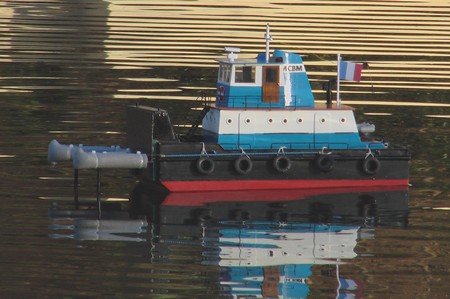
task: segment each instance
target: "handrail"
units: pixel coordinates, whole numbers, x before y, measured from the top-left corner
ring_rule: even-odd
[[[252,108],[270,108],[268,109],[277,108],[289,108],[296,109],[304,106],[297,105],[297,97],[292,95],[291,99],[291,103],[295,105],[285,106],[285,99],[282,99],[278,102],[262,102],[263,96],[253,95],[231,96],[227,96],[223,96],[225,97],[221,100],[217,100],[218,105],[222,107],[237,108],[245,108],[243,109]]]
[[[169,158],[180,158],[199,157],[205,155],[200,153],[197,153],[193,154],[153,154],[152,157]],[[208,153],[208,156],[213,157],[218,157],[241,156],[243,152],[233,152],[221,153],[217,153],[211,152],[213,153]],[[275,152],[246,152],[247,155],[252,156],[274,156],[278,155],[278,151],[273,151]],[[285,152],[285,155],[316,155],[319,153],[315,151],[296,151],[294,152]]]

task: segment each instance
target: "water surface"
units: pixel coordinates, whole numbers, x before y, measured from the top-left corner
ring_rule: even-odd
[[[220,4],[205,0],[193,1],[79,1],[64,0],[30,1],[8,0],[0,3],[0,176],[2,267],[0,297],[137,298],[229,298],[238,292],[273,291],[275,285],[261,284],[261,277],[274,278],[294,269],[298,275],[290,282],[310,298],[335,298],[341,293],[368,298],[446,298],[450,292],[446,282],[449,274],[449,170],[450,2],[436,1],[229,1]],[[202,208],[168,207],[151,204],[139,206],[139,213],[128,214],[134,206],[126,200],[135,186],[135,179],[126,171],[104,171],[102,177],[105,222],[95,222],[95,173],[86,171],[81,174],[80,189],[82,205],[76,210],[72,200],[72,168],[68,165],[50,166],[46,160],[47,144],[52,139],[78,144],[125,145],[125,106],[137,102],[168,109],[179,130],[188,123],[185,117],[196,118],[196,98],[203,93],[214,93],[216,70],[215,59],[224,57],[223,46],[241,46],[243,57],[252,57],[263,50],[265,25],[268,21],[272,25],[273,47],[302,53],[317,101],[324,101],[323,83],[335,76],[337,52],[348,60],[368,62],[361,83],[342,83],[342,101],[355,107],[358,118],[376,123],[378,134],[392,142],[405,145],[412,151],[411,186],[408,191],[379,190],[375,196],[369,192],[318,195],[301,194],[287,203],[279,204],[291,195],[286,191],[281,198],[262,196],[258,206],[207,206]],[[235,233],[246,234],[263,248],[285,233],[287,242],[275,245],[285,249],[291,237],[319,236],[319,231],[325,232],[331,241],[326,246],[348,244],[341,255],[331,250],[327,262],[297,259],[269,264],[262,262],[251,267],[221,264],[224,252],[250,252],[244,261],[258,263],[257,255],[245,239],[220,239]],[[373,209],[369,201],[364,214],[357,208],[371,196],[381,202],[387,199],[401,206]],[[339,288],[338,276],[358,282],[355,290]],[[353,210],[337,212],[336,203],[344,200]],[[348,233],[344,243],[336,236],[337,227]],[[335,210],[322,206],[331,201]],[[406,197],[408,204],[407,215],[403,204]]]

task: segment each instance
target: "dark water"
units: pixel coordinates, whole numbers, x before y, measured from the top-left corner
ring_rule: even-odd
[[[0,298],[234,298],[252,298],[257,295],[273,298],[449,298],[450,233],[449,128],[450,106],[450,3],[443,1],[287,1],[99,1],[76,0],[15,1],[0,2],[0,198],[1,210]],[[336,55],[339,51],[345,59],[369,62],[360,83],[344,83],[342,89],[343,102],[357,107],[357,118],[377,123],[377,132],[392,142],[406,145],[413,153],[410,190],[336,190],[319,194],[296,192],[253,194],[190,194],[207,202],[223,195],[230,203],[188,207],[127,202],[130,192],[142,200],[148,198],[127,171],[103,171],[104,221],[95,221],[95,172],[81,172],[80,190],[81,204],[77,210],[72,200],[72,168],[68,165],[50,166],[46,160],[47,144],[52,139],[78,144],[124,145],[125,106],[136,101],[170,110],[172,120],[182,130],[199,94],[214,91],[216,72],[215,59],[223,57],[223,46],[240,46],[243,56],[253,56],[262,50],[265,22],[270,22],[274,39],[272,46],[303,54],[316,99],[323,100],[322,83],[334,76]],[[253,205],[239,203],[251,196],[261,200]]]

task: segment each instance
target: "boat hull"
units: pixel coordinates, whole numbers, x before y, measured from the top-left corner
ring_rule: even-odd
[[[405,186],[409,185],[408,174],[408,162],[410,158],[409,152],[404,149],[384,149],[369,153],[364,150],[334,150],[330,152],[323,152],[315,150],[304,150],[300,151],[290,150],[279,151],[275,150],[259,151],[225,151],[215,144],[207,145],[192,143],[177,143],[173,144],[160,144],[158,152],[152,159],[146,175],[147,179],[162,184],[169,192],[214,191],[282,189],[367,187],[400,186]]]

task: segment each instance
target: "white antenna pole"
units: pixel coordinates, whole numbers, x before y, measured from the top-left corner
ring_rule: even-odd
[[[340,106],[340,68],[341,56],[339,52],[337,55],[337,81],[336,79],[337,85],[337,90],[336,103],[338,109]]]
[[[265,38],[266,44],[266,48],[265,59],[267,64],[269,61],[269,51],[270,42],[272,39],[272,37],[270,35],[270,28],[269,23],[267,23],[266,30]]]

